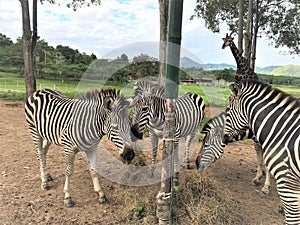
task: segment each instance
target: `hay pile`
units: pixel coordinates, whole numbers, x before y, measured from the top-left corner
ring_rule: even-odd
[[[180,179],[180,186],[178,190],[174,192],[172,208],[173,208],[173,224],[179,224],[184,225],[188,224],[195,225],[199,224],[204,225],[225,225],[242,224],[241,217],[235,213],[237,205],[228,195],[225,190],[218,190],[213,180],[210,179],[195,170],[181,170]],[[134,224],[145,225],[158,224],[156,213],[157,202],[156,197],[160,189],[160,183],[148,186],[134,187],[119,185],[119,188],[123,190],[121,195],[114,196],[119,204],[124,205],[121,212],[117,213],[123,215],[122,224]]]

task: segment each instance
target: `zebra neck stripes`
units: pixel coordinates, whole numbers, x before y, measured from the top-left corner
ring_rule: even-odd
[[[249,124],[262,147],[263,151],[263,157],[267,167],[270,172],[276,179],[278,193],[285,208],[285,212],[286,224],[300,224],[300,147],[300,104],[297,99],[270,86],[259,82],[244,82],[238,87],[231,87],[233,94],[233,99],[230,103],[225,128],[225,136],[229,137],[235,132],[245,128],[245,124]]]

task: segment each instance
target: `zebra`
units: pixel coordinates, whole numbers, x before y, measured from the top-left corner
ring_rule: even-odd
[[[152,95],[145,95],[138,98],[134,104],[134,115],[132,119],[132,131],[135,136],[141,139],[143,131],[147,127],[150,133],[152,148],[152,164],[151,174],[154,171],[156,162],[158,139],[163,139],[163,133],[165,117],[165,106],[164,91],[163,87],[157,86],[152,87]],[[189,153],[190,145],[203,119],[205,106],[203,99],[198,94],[187,93],[180,96],[176,99],[175,122],[176,126],[175,135],[174,159],[175,163],[175,175],[174,182],[176,187],[178,184],[178,146],[179,140],[182,136],[186,139],[185,144],[185,151],[184,162],[187,168],[190,168]]]
[[[66,163],[65,171],[64,200],[65,206],[70,207],[74,206],[74,202],[71,197],[70,192],[70,181],[73,171],[73,167],[75,155],[80,151],[84,152],[89,163],[89,167],[95,191],[98,195],[100,203],[106,202],[106,197],[99,184],[99,179],[95,171],[96,157],[99,142],[106,133],[109,139],[118,147],[121,158],[128,163],[134,158],[133,146],[130,135],[130,124],[128,110],[129,102],[126,102],[124,96],[114,89],[99,90],[95,90],[88,92],[80,98],[72,99],[67,97],[59,92],[48,89],[43,89],[35,92],[28,98],[25,104],[25,110],[26,120],[35,145],[37,150],[37,157],[40,163],[41,182],[41,187],[44,191],[49,189],[48,181],[52,179],[46,168],[46,155],[51,144],[55,144],[64,147]]]
[[[203,171],[212,163],[223,155],[225,146],[228,143],[224,143],[223,139],[224,133],[224,129],[226,117],[226,112],[223,112],[217,116],[212,118],[206,123],[201,132],[201,133],[205,135],[200,149],[196,158],[196,167],[199,171]],[[245,139],[253,139],[256,152],[257,160],[257,171],[256,176],[252,179],[251,183],[254,185],[260,185],[260,180],[263,174],[263,165],[264,167],[262,156],[262,152],[261,145],[257,141],[251,129],[248,129],[244,132],[239,134],[233,138],[231,138],[230,142],[238,141]],[[270,175],[267,169],[266,172],[266,177],[264,185],[261,190],[264,194],[269,194],[270,180]]]
[[[237,133],[243,131],[249,127],[253,132],[258,141],[262,146],[263,156],[266,166],[269,171],[275,178],[277,186],[277,190],[284,207],[286,224],[300,224],[300,104],[297,99],[277,89],[271,87],[270,85],[258,82],[244,82],[239,85],[233,84],[230,86],[232,94],[227,112],[226,125],[225,123],[224,136],[225,140],[229,139]]]

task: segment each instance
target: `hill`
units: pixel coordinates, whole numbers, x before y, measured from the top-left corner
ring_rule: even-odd
[[[278,66],[258,67],[255,68],[255,72],[261,74],[265,74],[279,76],[285,76],[300,77],[300,67],[299,65],[295,65],[289,64],[291,65],[282,66]],[[236,66],[234,65],[227,64],[223,63],[217,64],[210,63],[204,64],[199,63],[187,57],[183,57],[180,61],[180,67],[183,68],[201,68],[205,70],[219,70],[228,69],[230,68],[236,70]]]
[[[222,70],[226,68],[229,68],[236,69],[236,66],[234,65],[227,64],[223,63],[217,64],[210,63],[204,64],[199,63],[187,57],[184,57],[180,59],[180,67],[183,68],[193,68],[191,67],[198,68],[203,68],[205,70]]]
[[[300,77],[300,67],[299,65],[295,65],[289,64],[291,65],[281,66],[283,67],[278,67],[272,70],[271,73],[272,75],[279,76],[287,76]]]
[[[274,69],[281,67],[282,66],[269,66],[267,67],[256,67],[255,70],[256,73],[265,74],[271,74]]]

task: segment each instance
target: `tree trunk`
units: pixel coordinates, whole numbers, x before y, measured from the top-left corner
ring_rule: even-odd
[[[259,4],[257,0],[257,4],[255,12],[255,22],[253,30],[253,37],[251,49],[252,49],[251,56],[250,64],[250,68],[254,71],[255,67],[256,55],[256,48],[258,35],[259,25],[259,19],[260,17],[258,13],[258,8]]]
[[[178,95],[179,71],[180,54],[181,36],[182,20],[183,0],[171,0],[170,2],[168,22],[168,38],[167,51],[166,78],[165,85],[166,89],[165,93],[166,101],[166,106],[164,130],[164,137],[163,142],[164,142],[162,166],[161,187],[160,191],[157,196],[157,214],[160,225],[172,225],[172,187],[173,185],[172,178],[174,171],[173,159],[174,155],[174,146],[175,124],[175,109],[176,99]]]
[[[257,25],[255,25],[254,30],[252,45],[252,47],[251,47],[253,50],[251,56],[250,68],[253,69],[253,72],[255,68],[256,54],[256,49],[257,41],[258,29],[259,29]]]
[[[28,0],[20,0],[22,12],[23,33],[22,39],[23,43],[24,64],[25,80],[26,91],[26,95],[27,97],[31,95],[36,89],[36,80],[33,65],[32,44],[32,34],[30,25],[30,21],[29,8]]]
[[[244,52],[243,51],[243,29],[244,23],[243,19],[244,13],[244,0],[239,0],[239,15],[238,32],[238,48],[240,53]]]
[[[163,83],[166,75],[166,60],[167,42],[167,38],[168,20],[169,0],[159,0],[160,20],[160,36],[159,55],[159,60],[160,64],[159,73],[159,83]]]
[[[32,72],[35,79],[36,79],[36,47],[38,38],[37,31],[37,0],[33,0],[33,16],[32,14],[33,21],[33,25],[32,42],[31,56],[32,58]]]
[[[250,67],[251,51],[252,50],[251,47],[252,40],[253,28],[253,0],[249,0],[248,13],[247,18],[247,22],[245,35],[244,39],[245,47],[245,51],[244,56],[247,60],[248,67],[249,65]]]

